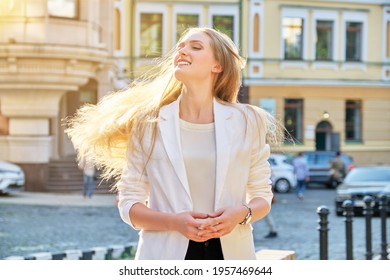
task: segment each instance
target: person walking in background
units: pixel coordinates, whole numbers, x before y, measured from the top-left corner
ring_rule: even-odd
[[[103,177],[119,178],[116,187],[119,195],[118,208],[122,220],[132,227],[141,231],[135,259],[174,259],[189,260],[256,259],[255,249],[251,223],[263,218],[270,211],[272,196],[269,159],[271,141],[283,136],[274,118],[264,110],[248,104],[240,104],[237,99],[241,81],[241,71],[245,64],[232,40],[225,34],[210,28],[192,28],[179,40],[174,50],[165,57],[152,78],[147,74],[142,81],[135,81],[127,91],[111,94],[97,105],[81,108],[67,131],[80,156],[92,152],[96,164],[103,169]]]
[[[333,187],[337,187],[337,185],[341,183],[341,182],[345,176],[346,172],[346,167],[344,162],[341,158],[341,154],[340,151],[337,151],[336,153],[336,157],[332,160],[330,162],[332,178],[331,179],[331,183]]]
[[[94,180],[95,172],[95,168],[93,162],[87,157],[83,157],[79,162],[79,167],[83,172],[83,194],[84,198],[92,198],[93,194],[94,194],[95,184],[95,178]]]
[[[278,235],[275,223],[271,213],[271,210],[264,218],[265,221],[269,228],[269,233],[264,237],[267,238],[274,238],[278,236]],[[276,198],[274,190],[273,191],[273,195],[274,195],[272,199],[271,204],[273,204],[276,202]]]
[[[297,181],[296,192],[299,199],[303,200],[305,191],[306,191],[307,184],[309,181],[309,174],[308,165],[306,160],[304,157],[302,152],[299,152],[297,157],[293,160],[294,174],[296,175]]]

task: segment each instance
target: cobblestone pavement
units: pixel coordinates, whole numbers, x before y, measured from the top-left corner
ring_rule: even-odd
[[[14,196],[0,197],[0,259],[10,256],[26,256],[30,254],[44,251],[53,253],[57,253],[72,249],[87,250],[94,247],[108,247],[114,245],[123,245],[138,240],[138,232],[123,223],[119,216],[115,203],[115,195],[96,195],[90,200],[85,200],[79,195],[65,195],[23,193]],[[272,214],[278,230],[278,237],[270,239],[263,238],[269,232],[266,223],[262,220],[254,224],[254,231],[256,249],[271,249],[294,250],[298,259],[319,259],[319,240],[317,207],[321,205],[327,205],[331,212],[329,216],[329,259],[345,259],[345,223],[343,217],[336,217],[334,209],[334,191],[320,188],[308,189],[304,201],[299,200],[293,192],[286,194],[277,194],[277,202],[273,205]],[[353,239],[355,259],[365,259],[365,230],[363,217],[355,217],[353,224],[354,234]],[[380,218],[373,218],[373,250],[376,256],[380,253]],[[390,222],[388,218],[387,233],[390,233]]]

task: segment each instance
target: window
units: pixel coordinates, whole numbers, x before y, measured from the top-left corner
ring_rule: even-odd
[[[363,24],[360,22],[347,22],[346,25],[346,46],[345,55],[346,61],[361,61],[362,59],[362,28]]]
[[[390,19],[388,22],[387,20],[386,27],[386,33],[385,37],[386,43],[386,58],[390,58]]]
[[[333,56],[333,22],[331,21],[326,21],[318,20],[316,26],[317,41],[316,44],[316,60],[324,61],[328,61],[332,60]]]
[[[176,26],[176,41],[178,41],[181,36],[186,29],[190,27],[194,27],[198,26],[199,18],[200,17],[196,14],[177,14],[177,16],[176,21],[177,19]]]
[[[390,7],[386,7],[383,11],[383,48],[384,56],[385,60],[390,60]]]
[[[47,4],[48,12],[49,15],[55,17],[69,18],[73,19],[78,17],[78,0],[48,0]]]
[[[346,102],[345,117],[345,137],[347,141],[360,141],[362,140],[361,129],[362,120],[361,111],[362,110],[361,105],[361,101],[351,100],[347,100]]]
[[[213,28],[218,30],[224,33],[229,36],[233,41],[234,39],[234,16],[232,15],[215,15],[212,17],[213,27]]]
[[[304,22],[303,18],[291,18],[287,17],[283,19],[283,30],[284,52],[284,59],[289,60],[302,60],[303,56],[303,26]]]
[[[162,53],[162,40],[163,34],[162,25],[163,15],[159,13],[141,13],[141,22],[140,45],[140,55],[143,57],[152,56],[160,56]]]
[[[302,142],[303,140],[303,135],[302,131],[303,125],[303,99],[285,99],[284,106],[284,125],[286,129],[286,138],[288,142],[292,136],[292,140]]]

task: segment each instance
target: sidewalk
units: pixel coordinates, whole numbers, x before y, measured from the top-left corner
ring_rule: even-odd
[[[60,193],[50,193],[28,192],[17,192],[4,196],[0,196],[0,204],[17,204],[30,205],[53,206],[66,206],[89,207],[93,206],[98,207],[105,207],[116,206],[116,194],[96,194],[91,198],[84,198],[81,193],[68,193],[64,194]]]

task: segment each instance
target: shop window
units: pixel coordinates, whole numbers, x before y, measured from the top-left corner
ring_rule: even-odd
[[[362,106],[361,101],[351,100],[347,100],[346,102],[345,113],[345,137],[347,141],[361,141],[362,139]]]
[[[291,137],[293,141],[303,142],[303,99],[285,99],[284,104],[284,125],[286,129],[286,138],[288,142]]]

